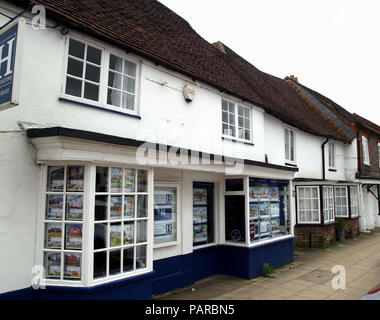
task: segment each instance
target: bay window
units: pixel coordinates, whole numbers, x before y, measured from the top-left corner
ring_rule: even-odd
[[[44,201],[42,252],[41,258],[45,271],[45,278],[49,284],[72,285],[74,280],[78,285],[88,286],[102,282],[125,278],[149,271],[152,265],[150,233],[152,218],[150,212],[152,195],[150,189],[152,174],[147,170],[131,168],[117,167],[73,165],[55,165],[47,167],[46,182]]]
[[[347,187],[335,187],[334,192],[335,190],[335,216],[338,217],[347,217],[347,219],[349,215],[348,210],[348,202]]]
[[[297,207],[298,223],[308,224],[306,223],[315,224],[321,223],[320,214],[320,200],[319,187],[315,186],[297,186]]]
[[[245,106],[239,105],[225,99],[222,99],[222,135],[247,141],[251,141],[251,109]]]
[[[121,54],[115,54],[110,50],[103,48],[78,40],[69,37],[68,42],[66,75],[64,92],[67,98],[72,98],[81,102],[117,111],[126,112],[134,114],[137,113],[137,101],[138,64],[129,58],[128,59]]]

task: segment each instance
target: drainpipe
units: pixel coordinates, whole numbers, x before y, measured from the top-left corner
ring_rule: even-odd
[[[326,179],[326,175],[325,170],[326,166],[325,161],[325,145],[329,142],[329,138],[326,138],[326,141],[321,145],[322,151],[322,168],[323,172],[322,173],[322,178],[324,182]]]

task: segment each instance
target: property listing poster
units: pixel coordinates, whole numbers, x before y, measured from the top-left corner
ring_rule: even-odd
[[[111,168],[111,188],[110,188],[112,193],[117,193],[122,191],[122,185],[123,173],[123,169],[117,168]]]
[[[47,195],[46,215],[46,219],[49,220],[62,220],[63,212],[63,195]]]
[[[66,249],[80,250],[82,247],[82,224],[67,224],[66,227],[66,246],[65,244]]]
[[[135,179],[136,173],[134,169],[125,169],[125,175],[124,188],[124,192],[128,193],[132,193],[135,192]]]
[[[110,246],[113,247],[120,246],[121,244],[121,224],[111,224],[110,227]]]
[[[70,279],[80,279],[81,277],[81,254],[75,253],[65,253],[64,258],[65,262],[64,267],[64,277]]]
[[[70,166],[67,168],[68,172],[67,187],[67,191],[74,192],[80,192],[84,190],[84,167],[82,166]]]
[[[124,245],[131,244],[134,242],[134,223],[125,223],[123,227],[123,243]]]
[[[49,278],[60,278],[61,272],[61,253],[46,253],[45,256],[46,261],[45,265],[45,269]]]
[[[50,223],[46,224],[46,248],[55,249],[61,249],[62,233],[62,225],[57,223]]]
[[[67,195],[66,208],[66,219],[69,220],[81,221],[83,216],[83,196],[81,195]]]
[[[207,229],[207,224],[201,224],[197,225],[194,225],[193,228],[193,242],[196,243],[203,242],[207,242],[208,238]]]
[[[135,207],[135,196],[125,196],[124,199],[124,218],[132,218],[134,217]]]
[[[122,197],[120,196],[111,196],[110,199],[110,219],[113,220],[117,219],[121,219],[122,215]]]
[[[56,167],[52,166],[54,167],[49,167],[48,178],[48,191],[53,192],[63,192],[64,190],[64,167]]]

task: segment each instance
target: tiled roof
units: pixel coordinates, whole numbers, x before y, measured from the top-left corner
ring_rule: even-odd
[[[363,126],[373,131],[374,133],[379,135],[380,137],[380,126],[362,117],[355,113],[354,112],[353,116],[355,120]]]
[[[213,86],[226,93],[263,107],[266,112],[289,124],[316,135],[327,136],[347,142],[351,141],[350,137],[339,131],[327,122],[295,92],[284,80],[262,72],[243,59],[226,46],[226,53],[213,46],[196,33],[186,21],[157,1],[152,0],[41,0],[37,2],[45,6],[49,17],[69,27],[81,31],[131,52],[135,53],[171,69]],[[22,5],[30,4],[31,0],[12,0]]]

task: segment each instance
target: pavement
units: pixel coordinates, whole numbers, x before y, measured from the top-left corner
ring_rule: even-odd
[[[294,262],[278,269],[266,277],[259,277],[251,280],[247,280],[225,275],[218,275],[199,281],[188,287],[153,297],[153,300],[359,300],[370,290],[380,283],[380,227],[369,233],[362,233],[359,237],[352,239],[347,239],[343,242],[326,249],[294,249]],[[341,268],[339,273],[331,273],[334,266],[343,266],[345,270],[345,289],[333,289],[332,283],[343,284],[335,279],[337,275],[342,276]]]

